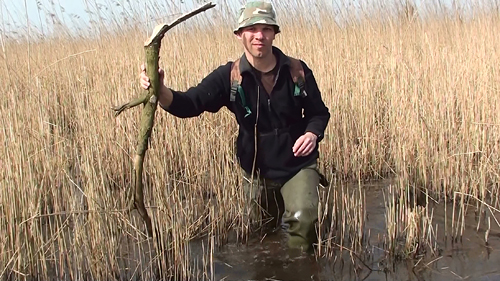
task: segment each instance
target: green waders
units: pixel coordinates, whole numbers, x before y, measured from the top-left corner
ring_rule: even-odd
[[[281,224],[281,218],[288,227],[287,229],[288,235],[288,244],[290,248],[301,248],[306,251],[311,250],[313,245],[317,240],[317,236],[315,226],[318,219],[318,208],[319,196],[318,198],[319,175],[316,162],[304,168],[283,185],[257,176],[253,180],[253,185],[250,175],[244,172],[244,188],[245,194],[250,201],[251,215],[252,222],[261,222],[263,229],[268,230],[273,229]]]

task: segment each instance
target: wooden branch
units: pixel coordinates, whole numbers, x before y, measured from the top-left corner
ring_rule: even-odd
[[[147,96],[143,96],[132,100],[120,106],[116,106],[111,108],[115,111],[115,117],[116,117],[121,114],[124,110],[135,107],[136,106],[141,104],[145,104],[147,100],[146,99]]]
[[[177,25],[198,14],[211,8],[215,7],[215,5],[210,2],[192,11],[181,16],[169,24],[162,24],[158,25],[155,27],[151,36],[144,44],[145,48],[146,47],[155,42],[161,41],[165,33]]]
[[[155,27],[152,35],[146,42],[144,46],[146,57],[146,73],[150,80],[150,86],[147,93],[144,97],[135,99],[121,106],[112,108],[116,111],[115,116],[116,116],[126,109],[134,107],[140,104],[144,105],[142,112],[140,127],[136,151],[133,161],[134,169],[133,179],[134,185],[129,200],[129,210],[137,209],[145,223],[149,237],[153,237],[153,229],[151,221],[144,204],[143,182],[142,180],[144,159],[148,148],[149,141],[154,123],[154,118],[158,100],[158,94],[161,86],[158,72],[159,66],[159,55],[161,40],[166,32],[178,24],[188,19],[197,14],[216,6],[210,2],[193,11],[183,15],[170,24],[163,24]]]

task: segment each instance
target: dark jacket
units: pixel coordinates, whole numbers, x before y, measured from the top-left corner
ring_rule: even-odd
[[[315,161],[318,157],[318,145],[308,157],[294,157],[292,148],[296,140],[306,132],[312,132],[318,136],[318,143],[322,138],[330,116],[328,109],[323,102],[315,79],[310,69],[302,62],[305,74],[305,85],[306,97],[293,95],[295,86],[290,73],[290,60],[277,48],[273,47],[273,52],[277,58],[278,68],[275,85],[270,96],[265,90],[245,56],[240,59],[241,85],[244,91],[245,103],[241,100],[241,96],[237,93],[235,102],[230,102],[230,93],[231,85],[230,76],[232,61],[219,67],[202,80],[197,86],[189,89],[185,92],[173,91],[173,100],[167,111],[178,117],[192,117],[197,116],[206,111],[211,112],[216,112],[224,106],[234,113],[239,126],[239,134],[237,140],[237,156],[241,166],[247,173],[251,173],[255,154],[255,139],[254,130],[257,114],[257,101],[259,101],[259,109],[257,125],[258,136],[256,168],[263,177],[280,182],[285,182],[296,174],[299,170]],[[246,113],[243,103],[251,109],[251,114],[245,117]]]

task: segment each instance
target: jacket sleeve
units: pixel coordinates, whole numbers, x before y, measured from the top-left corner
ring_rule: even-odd
[[[318,142],[322,140],[324,136],[324,133],[330,117],[329,109],[327,108],[322,99],[321,94],[316,81],[312,72],[307,66],[303,63],[305,74],[305,90],[307,95],[304,99],[304,117],[307,122],[306,128],[306,132],[312,132],[318,136]]]
[[[231,63],[220,66],[203,79],[197,86],[189,88],[188,90],[184,92],[172,90],[173,98],[171,105],[167,108],[163,108],[174,116],[183,118],[199,116],[201,114],[206,111],[211,112],[217,112],[221,107],[226,106],[229,100],[229,79]]]

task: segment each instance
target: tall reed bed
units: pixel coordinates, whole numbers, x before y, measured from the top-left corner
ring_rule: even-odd
[[[136,26],[116,33],[101,31],[101,36],[75,37],[56,36],[37,40],[24,39],[3,41],[0,77],[3,93],[0,103],[0,165],[0,278],[120,279],[137,278],[149,279],[158,275],[185,280],[211,277],[213,252],[229,240],[232,230],[240,242],[249,238],[238,167],[232,151],[237,132],[236,123],[228,110],[181,121],[159,110],[145,165],[146,204],[152,215],[158,237],[148,240],[139,216],[126,212],[125,194],[131,185],[131,162],[141,111],[132,110],[115,119],[109,107],[143,94],[138,85],[138,67],[144,60],[142,46],[146,33]],[[366,239],[364,197],[362,189],[350,190],[341,187],[341,182],[392,177],[398,178],[396,189],[387,196],[387,249],[407,253],[416,253],[415,242],[424,241],[427,248],[433,249],[432,210],[414,206],[405,196],[415,196],[445,204],[452,222],[444,231],[453,238],[459,237],[464,227],[462,218],[472,202],[488,213],[498,209],[500,115],[499,86],[499,18],[485,13],[467,19],[457,16],[423,17],[407,12],[394,17],[377,16],[344,18],[341,22],[334,6],[317,6],[314,14],[302,13],[303,2],[297,1],[295,10],[279,5],[283,31],[275,44],[290,55],[301,58],[312,68],[331,115],[325,138],[321,144],[321,169],[334,184],[320,191],[322,196],[319,255],[332,256],[337,249],[350,249],[358,254],[363,252]],[[178,28],[166,35],[161,52],[161,65],[165,68],[168,85],[175,89],[187,89],[219,65],[240,56],[242,51],[228,24],[234,19],[225,15],[229,7],[200,18],[200,23]],[[189,240],[204,236],[204,258],[198,263],[192,263]],[[404,247],[396,246],[402,238]]]

